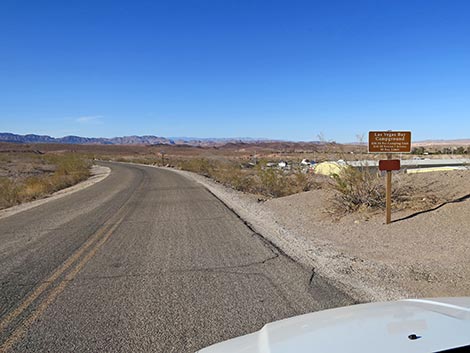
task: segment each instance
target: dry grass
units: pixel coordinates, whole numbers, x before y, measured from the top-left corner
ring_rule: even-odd
[[[64,154],[48,154],[44,155],[22,154],[12,154],[8,156],[3,156],[0,162],[4,176],[0,177],[0,209],[9,207],[18,204],[40,198],[59,190],[75,184],[89,177],[90,173],[91,161],[84,156],[72,153],[66,153]]]

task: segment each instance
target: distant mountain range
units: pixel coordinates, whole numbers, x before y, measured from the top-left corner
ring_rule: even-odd
[[[137,136],[128,136],[108,138],[94,138],[75,136],[67,136],[59,138],[55,138],[47,135],[39,135],[33,134],[21,135],[10,133],[0,133],[0,142],[19,143],[40,143],[63,144],[75,144],[124,145],[178,145],[201,146],[219,146],[231,143],[249,143],[254,144],[258,143],[279,142],[289,142],[285,141],[272,139],[243,137],[237,138],[208,138],[186,137],[160,137],[151,135]],[[436,140],[414,141],[412,145],[419,146],[442,145],[470,145],[470,139],[461,139],[457,140]],[[301,143],[311,143],[318,144],[321,142],[315,141]],[[354,145],[359,143],[350,143]]]
[[[0,133],[0,142],[21,143],[45,143],[68,144],[78,144],[123,145],[154,145],[158,144],[175,145],[208,146],[206,145],[220,145],[228,143],[245,142],[271,142],[276,140],[262,139],[258,139],[246,137],[240,138],[204,138],[182,137],[177,137],[167,138],[150,135],[138,136],[128,136],[109,138],[94,138],[75,136],[67,136],[59,138],[55,138],[47,135],[39,135],[33,134],[21,135],[10,133]]]

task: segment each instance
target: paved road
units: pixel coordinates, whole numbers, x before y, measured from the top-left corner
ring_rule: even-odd
[[[0,352],[191,352],[216,342],[260,329],[267,322],[346,303],[349,299],[319,277],[310,282],[311,274],[255,234],[234,214],[202,186],[170,171],[147,167],[108,163],[113,173],[103,181],[84,190],[10,217],[0,220]]]

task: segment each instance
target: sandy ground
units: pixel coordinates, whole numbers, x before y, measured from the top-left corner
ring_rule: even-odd
[[[427,198],[448,202],[440,204],[425,212],[411,208],[404,211],[395,211],[392,216],[395,221],[389,225],[384,225],[384,213],[358,213],[336,218],[329,211],[333,190],[321,189],[262,202],[257,197],[229,189],[207,178],[189,172],[177,171],[200,182],[236,212],[256,230],[291,256],[320,275],[327,278],[338,287],[348,292],[359,301],[390,300],[409,297],[469,296],[470,290],[470,171],[455,171],[400,176],[400,183],[414,183],[415,198],[422,199],[421,209]]]
[[[47,197],[40,199],[34,201],[28,202],[4,209],[0,210],[0,219],[7,217],[43,204],[51,201],[65,196],[83,189],[92,185],[106,178],[110,173],[110,168],[102,166],[93,165],[91,169],[91,174],[90,178],[79,183],[64,189],[58,191]]]

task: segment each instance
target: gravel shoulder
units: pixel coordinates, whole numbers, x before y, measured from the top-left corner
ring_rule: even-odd
[[[385,226],[383,213],[360,213],[334,219],[326,210],[332,196],[332,190],[320,189],[262,202],[254,195],[245,194],[226,187],[207,178],[190,172],[174,170],[202,184],[231,208],[257,231],[287,254],[308,268],[313,268],[316,274],[328,279],[333,285],[349,294],[358,301],[378,301],[414,297],[465,296],[470,295],[470,179],[470,172],[427,173],[419,176],[407,176],[405,182],[415,182],[420,185],[425,195],[439,195],[446,203],[425,212],[411,210],[395,212],[392,217],[397,221]],[[452,190],[443,196],[444,190]]]
[[[64,189],[58,191],[54,193],[47,197],[18,205],[1,210],[0,211],[0,219],[5,218],[24,211],[41,205],[47,202],[58,199],[78,191],[82,190],[103,180],[111,173],[111,169],[103,166],[93,165],[91,169],[91,174],[90,178],[79,183]]]

